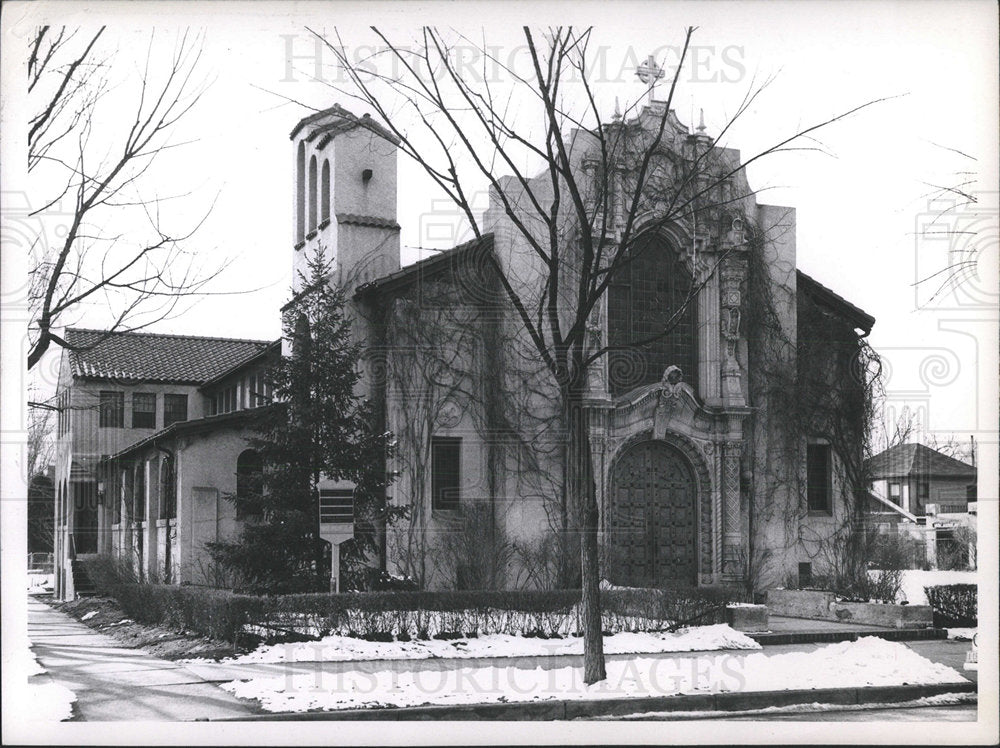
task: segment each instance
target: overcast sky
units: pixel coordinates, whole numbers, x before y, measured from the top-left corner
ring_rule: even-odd
[[[591,24],[604,61],[597,96],[610,115],[617,96],[624,103],[642,94],[633,63],[653,53],[669,62],[688,25],[698,26],[692,62],[683,73],[674,106],[682,122],[694,126],[703,108],[708,133],[715,136],[752,86],[775,77],[725,143],[749,156],[800,129],[873,99],[895,97],[821,132],[820,152],[792,152],[773,157],[747,170],[760,202],[796,207],[799,267],[877,318],[871,341],[889,365],[888,392],[895,403],[925,408],[927,429],[996,441],[997,167],[997,14],[995,3],[929,2],[552,3],[546,6],[508,4],[264,3],[5,4],[4,61],[17,63],[12,49],[38,19],[67,24],[109,22],[108,44],[118,47],[119,74],[134,81],[151,28],[165,51],[178,30],[190,27],[205,34],[201,71],[214,82],[175,134],[175,142],[194,141],[170,152],[167,168],[161,165],[158,189],[195,190],[185,209],[193,213],[217,200],[214,210],[189,246],[208,257],[233,261],[215,290],[259,289],[250,293],[205,299],[184,314],[153,327],[153,331],[273,339],[279,335],[278,311],[290,289],[293,161],[288,133],[302,115],[338,102],[360,114],[365,110],[331,88],[332,57],[320,54],[306,26],[331,34],[336,27],[350,49],[373,41],[365,25],[374,22],[404,44],[426,22],[452,27],[513,57],[522,43],[521,22]],[[447,247],[464,238],[459,222],[412,165],[400,158],[399,205],[404,264],[427,255],[414,247]],[[928,301],[939,284],[913,284],[945,266],[949,251],[976,248],[976,263],[961,295],[943,293]],[[949,212],[945,203],[931,203],[935,188],[970,181],[963,189],[976,195],[978,204]],[[78,324],[97,327],[108,323],[100,306],[86,310]],[[38,375],[51,384],[58,354],[49,354]],[[17,181],[8,174],[4,190],[17,189]],[[311,81],[318,68],[327,83]]]

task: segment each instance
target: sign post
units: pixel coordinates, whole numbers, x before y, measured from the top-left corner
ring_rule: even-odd
[[[319,513],[320,537],[331,544],[331,569],[330,592],[340,593],[339,556],[339,544],[354,537],[354,496],[355,484],[348,482],[321,481],[319,487]]]

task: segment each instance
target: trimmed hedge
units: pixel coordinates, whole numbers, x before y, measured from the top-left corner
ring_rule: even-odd
[[[978,607],[977,584],[952,584],[948,585],[926,586],[924,590],[929,603],[933,609],[935,626],[942,627],[970,627],[978,625]]]
[[[533,590],[433,591],[350,593],[335,595],[325,593],[255,596],[202,587],[148,584],[140,582],[125,563],[101,556],[87,563],[96,590],[115,598],[128,616],[142,623],[167,625],[235,643],[262,640],[316,638],[333,633],[382,641],[437,638],[443,639],[501,634],[549,638],[580,634],[580,590],[542,591]],[[617,589],[601,591],[602,627],[605,633],[676,629],[683,625],[720,623],[728,602],[745,601],[743,592],[730,588],[689,588],[681,589]]]
[[[265,628],[280,631],[294,631],[320,636],[333,633],[382,640],[396,638],[454,638],[499,633],[548,637],[566,632],[566,623],[580,599],[579,590],[553,592],[531,591],[476,591],[348,593],[339,595],[321,594],[284,595],[271,599],[267,616],[258,623]]]
[[[241,639],[246,626],[260,619],[266,608],[266,598],[235,594],[227,591],[186,586],[147,584],[139,581],[130,566],[122,561],[102,556],[85,561],[87,571],[97,591],[114,598],[127,616],[138,622],[153,625],[160,624],[180,629],[193,631],[206,636],[235,643]]]

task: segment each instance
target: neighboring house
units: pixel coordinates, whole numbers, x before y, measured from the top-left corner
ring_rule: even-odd
[[[976,567],[977,492],[977,468],[919,443],[904,443],[890,448],[871,458],[866,465],[872,483],[869,497],[868,520],[882,532],[892,532],[917,540],[925,551],[918,564],[929,568]]]
[[[873,492],[914,515],[967,513],[969,503],[977,500],[977,468],[919,443],[904,443],[890,448],[872,457],[868,464]]]
[[[114,551],[130,555],[145,573],[164,579],[175,578],[176,559],[184,554],[175,546],[178,517],[176,503],[164,500],[173,493],[161,485],[171,469],[180,476],[181,465],[166,450],[132,465],[127,497],[109,475],[102,460],[138,443],[160,446],[159,434],[185,432],[208,417],[245,406],[266,352],[278,350],[274,342],[138,333],[117,333],[69,328],[64,335],[70,348],[63,351],[56,398],[59,410],[57,431],[55,536],[56,596],[74,596],[74,560],[83,555]],[[217,465],[222,472],[235,472],[235,463]]]
[[[589,371],[589,431],[599,506],[603,572],[613,583],[631,585],[707,585],[750,580],[758,588],[783,581],[790,575],[820,573],[841,534],[852,527],[860,474],[864,400],[857,364],[875,319],[797,269],[794,210],[758,203],[746,180],[737,150],[718,149],[729,198],[714,220],[652,227],[658,207],[653,194],[640,233],[645,249],[617,275],[587,328],[589,345],[613,350]],[[490,233],[401,270],[397,205],[397,143],[384,127],[335,106],[301,120],[291,132],[295,196],[291,258],[296,295],[306,294],[303,277],[309,255],[321,250],[332,266],[328,280],[346,290],[354,334],[366,349],[358,391],[375,402],[382,427],[395,435],[395,452],[384,468],[395,477],[386,500],[411,508],[407,519],[383,530],[379,564],[431,588],[568,584],[551,576],[560,548],[572,543],[572,499],[564,488],[562,418],[551,382],[500,285],[505,281],[526,291],[537,284],[539,268],[493,192],[484,222]],[[240,491],[240,476],[254,474],[260,465],[244,447],[249,425],[245,395],[246,363],[277,353],[277,345],[253,341],[224,361],[227,342],[211,370],[161,383],[145,369],[141,349],[87,375],[88,352],[66,354],[62,390],[77,403],[85,388],[93,414],[64,440],[59,479],[69,493],[97,490],[92,458],[112,455],[104,497],[60,523],[63,559],[70,536],[88,549],[130,554],[147,573],[176,582],[195,581],[208,560],[203,543],[232,533],[238,520],[225,494]],[[158,414],[167,395],[188,396],[187,421],[120,434],[136,404],[133,391],[155,394]],[[692,133],[670,112],[662,156],[682,165],[713,143],[703,132]],[[635,349],[622,344],[651,330],[676,308],[682,319],[670,335]],[[639,134],[657,126],[662,105],[654,102],[635,119],[615,125]],[[578,169],[588,165],[588,134],[576,133],[570,146]],[[104,434],[102,443],[70,447],[77,433]],[[99,427],[95,412],[103,396],[109,424]],[[695,303],[682,304],[694,278],[700,279]],[[193,354],[177,351],[175,365],[184,368]],[[518,184],[502,179],[516,205]]]

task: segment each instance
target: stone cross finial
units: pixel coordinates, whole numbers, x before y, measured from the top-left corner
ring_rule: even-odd
[[[653,102],[653,90],[658,81],[664,77],[665,73],[663,68],[657,64],[653,56],[649,55],[645,61],[637,67],[636,72],[637,77],[647,86],[647,94],[649,103]]]

